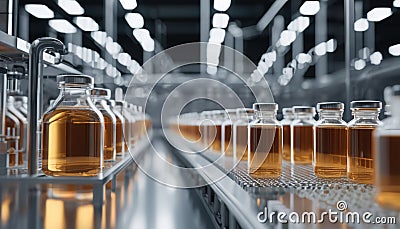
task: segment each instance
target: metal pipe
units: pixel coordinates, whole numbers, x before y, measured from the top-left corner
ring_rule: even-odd
[[[43,53],[45,50],[54,52],[63,55],[67,53],[67,50],[62,42],[54,38],[44,37],[46,38],[40,38],[33,41],[30,48],[29,65],[29,83],[28,94],[29,98],[28,111],[29,109],[28,116],[28,171],[29,175],[33,175],[37,174],[38,167],[37,140],[38,119],[39,119],[41,115],[42,101],[41,99],[43,91]]]
[[[355,53],[354,49],[355,45],[354,34],[354,0],[344,0],[345,26],[345,75],[346,97],[346,106],[350,106],[350,103],[352,99],[351,84],[351,60],[355,57]],[[350,112],[345,111],[344,116],[345,119],[350,120],[351,116]]]
[[[0,86],[1,90],[0,97],[0,141],[5,140],[6,133],[5,130],[5,120],[6,106],[7,98],[6,100],[7,94],[6,95],[7,87],[7,74],[6,76],[7,70],[8,69],[0,67]]]

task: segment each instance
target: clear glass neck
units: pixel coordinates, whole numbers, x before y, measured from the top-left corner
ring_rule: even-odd
[[[321,110],[319,113],[320,119],[337,119],[342,120],[343,111],[339,110]]]
[[[313,118],[313,114],[311,113],[295,113],[295,119],[308,120],[312,120]]]
[[[353,110],[353,115],[355,119],[366,119],[379,120],[379,115],[380,111],[377,109],[375,110]]]
[[[276,111],[255,111],[255,118],[258,119],[276,119]]]
[[[85,106],[90,105],[87,103],[91,103],[90,94],[90,87],[78,88],[60,87],[60,93],[59,97],[63,98],[60,105],[67,106],[77,106],[75,105],[81,106]]]

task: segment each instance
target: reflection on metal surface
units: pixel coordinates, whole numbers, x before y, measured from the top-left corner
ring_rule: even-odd
[[[62,229],[66,228],[65,214],[64,203],[62,200],[48,199],[45,204],[44,219],[44,227],[45,229],[58,228]]]

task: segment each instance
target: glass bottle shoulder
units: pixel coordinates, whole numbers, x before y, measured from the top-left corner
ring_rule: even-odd
[[[366,128],[375,127],[379,126],[383,124],[380,120],[367,118],[355,118],[348,123],[348,127],[350,128],[354,127],[361,128],[365,127]]]
[[[291,122],[291,126],[314,126],[316,122],[314,119],[315,118],[304,118],[300,119],[296,119]]]
[[[339,127],[347,127],[347,123],[344,121],[340,119],[332,118],[325,118],[318,120],[315,124],[315,126],[322,127],[328,126]]]
[[[265,127],[271,126],[282,127],[282,125],[278,120],[274,119],[255,119],[249,123],[250,126],[254,127],[261,126],[259,127],[267,126]]]

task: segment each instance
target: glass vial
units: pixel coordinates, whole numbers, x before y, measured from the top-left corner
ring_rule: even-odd
[[[283,150],[282,154],[283,156],[283,160],[288,161],[290,162],[291,160],[291,149],[290,151],[291,145],[291,141],[290,126],[292,122],[294,119],[293,109],[291,108],[283,108],[282,110],[283,118],[281,121],[282,127],[283,125]]]
[[[375,148],[373,140],[372,142],[373,133],[376,127],[380,125],[381,123],[378,117],[383,104],[378,101],[363,101],[351,101],[351,109],[354,117],[355,118],[348,123],[348,153],[347,164],[348,162],[347,171],[347,176],[354,181],[361,183],[373,184],[374,180],[374,161]]]
[[[237,119],[234,123],[233,130],[233,145],[234,157],[235,161],[246,161],[247,163],[248,157],[248,126],[251,121],[253,121],[254,117],[254,110],[252,109],[244,108],[240,108],[236,110],[237,114]]]
[[[19,163],[18,164],[19,139],[20,127],[20,123],[17,117],[14,116],[14,115],[7,111],[6,114],[6,124],[5,122],[6,128],[6,136],[7,144],[8,162],[8,166],[11,167],[17,166]]]
[[[313,117],[315,113],[315,108],[307,106],[294,106],[293,110],[295,118],[291,124],[291,162],[294,164],[312,164],[313,155],[314,153],[314,128],[315,121]]]
[[[96,106],[102,114],[104,119],[104,161],[114,161],[116,158],[116,117],[110,108],[107,102],[111,97],[111,93],[110,89],[99,88],[95,88],[91,90],[91,97]]]
[[[222,126],[221,141],[222,142],[221,147],[221,153],[225,155],[226,156],[233,156],[233,124],[236,120],[236,109],[227,109],[226,112],[226,119],[222,122]]]
[[[375,176],[376,174],[375,184],[377,191],[377,195],[376,197],[377,203],[383,207],[395,210],[400,210],[400,171],[398,163],[400,158],[399,150],[400,146],[400,85],[396,85],[392,87],[392,92],[393,96],[390,102],[391,104],[391,117],[384,120],[383,125],[377,128],[375,132],[375,137],[377,157],[375,159]]]
[[[123,156],[125,151],[125,147],[126,145],[124,141],[124,133],[125,119],[120,112],[116,108],[116,102],[113,100],[109,100],[108,103],[110,104],[108,104],[111,108],[112,111],[116,117],[116,155],[119,156]]]
[[[222,148],[222,138],[222,123],[225,119],[225,111],[217,110],[212,112],[212,125],[209,125],[208,128],[207,134],[208,138],[208,142],[211,143],[211,147],[212,151],[220,153]]]
[[[61,75],[57,77],[60,93],[53,106],[42,116],[42,170],[46,175],[55,176],[94,176],[101,172],[103,164],[104,134],[104,120],[102,114],[93,103],[90,97],[90,91],[93,87],[93,77],[82,75]]]
[[[275,103],[256,103],[252,106],[255,112],[255,120],[249,124],[248,133],[249,138],[248,165],[248,172],[252,177],[261,178],[276,178],[280,176],[282,171],[282,150],[283,146],[282,135],[282,127],[276,118],[276,113],[279,106]]]
[[[115,101],[115,109],[119,111],[122,116],[123,116],[125,121],[123,130],[123,134],[125,145],[125,149],[128,150],[133,147],[133,145],[131,141],[131,125],[134,121],[133,117],[132,117],[126,109],[127,109],[127,103],[124,101]]]
[[[317,104],[317,110],[319,114],[319,119],[315,127],[315,145],[313,165],[314,165],[314,173],[319,177],[326,178],[345,177],[347,172],[347,124],[342,119],[344,108],[344,104],[339,102],[326,102]]]
[[[19,137],[18,144],[18,164],[19,166],[23,166],[25,161],[27,160],[26,150],[27,146],[27,128],[28,124],[27,119],[24,114],[23,114],[14,106],[15,100],[13,96],[8,96],[7,108],[8,112],[9,112],[17,118],[19,122],[19,126],[20,128],[18,132],[17,133]]]

